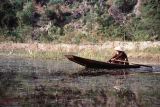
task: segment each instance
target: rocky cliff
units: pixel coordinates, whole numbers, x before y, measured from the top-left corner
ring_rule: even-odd
[[[6,37],[9,35],[13,40],[21,40],[22,42],[26,42],[30,40],[34,41],[47,42],[60,42],[81,43],[90,42],[95,43],[104,42],[107,40],[130,40],[135,41],[139,40],[143,41],[148,40],[154,41],[156,40],[160,40],[160,30],[159,32],[160,26],[160,2],[157,0],[31,0],[25,1],[15,0],[11,1],[7,0],[4,2],[1,0],[0,8],[1,8],[0,14],[2,15],[0,23],[1,28],[0,33]],[[11,7],[9,11],[9,7]],[[4,32],[2,31],[7,30]]]

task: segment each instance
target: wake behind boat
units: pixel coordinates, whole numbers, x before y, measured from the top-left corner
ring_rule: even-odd
[[[135,68],[140,68],[141,65],[137,64],[128,65],[118,64],[109,63],[101,61],[94,60],[80,57],[72,55],[65,55],[65,58],[66,56],[69,60],[81,65],[87,67],[85,68],[90,68],[105,69],[120,69]]]

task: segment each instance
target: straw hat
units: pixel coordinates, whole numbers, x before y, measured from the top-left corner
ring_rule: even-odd
[[[124,51],[122,47],[118,46],[118,47],[113,48],[117,51]]]

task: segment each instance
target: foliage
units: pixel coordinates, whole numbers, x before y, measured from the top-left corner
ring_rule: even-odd
[[[19,12],[17,12],[17,16],[18,16],[21,22],[22,23],[27,25],[31,25],[32,23],[32,18],[31,20],[32,14],[34,10],[32,2],[28,2],[24,4],[23,8],[24,9]]]
[[[116,7],[117,5],[119,9],[123,12],[127,13],[133,10],[134,7],[137,2],[137,0],[116,0],[115,3]]]
[[[144,4],[143,8],[143,12],[142,17],[143,20],[140,21],[143,23],[143,27],[146,32],[151,36],[157,38],[159,41],[160,39],[160,29],[159,31],[160,27],[160,7],[159,3],[160,3],[158,0],[149,0]]]
[[[0,17],[1,15],[0,20],[0,27],[2,28],[6,28],[11,29],[17,27],[18,25],[17,21],[18,21],[17,17],[16,16],[16,12],[14,8],[13,9],[13,4],[9,3],[9,1],[7,0],[2,2],[1,0],[0,5]]]
[[[124,14],[126,18],[125,23],[121,24],[121,25],[117,23],[115,19],[108,13],[108,9],[110,8],[110,4],[107,4],[108,0],[58,0],[41,0],[34,4],[32,0],[0,0],[0,36],[1,42],[6,36],[6,41],[8,40],[16,42],[28,42],[32,38],[31,35],[32,30],[45,28],[50,20],[52,22],[51,27],[47,31],[43,30],[44,31],[37,30],[39,34],[37,34],[38,41],[43,42],[57,42],[60,40],[64,40],[60,42],[69,42],[80,43],[85,41],[87,42],[96,43],[101,41],[110,40],[124,40],[133,41],[154,40],[160,40],[160,8],[160,4],[159,0],[145,0],[141,7],[141,15],[137,18],[132,12],[138,0],[114,0],[113,5],[117,6],[120,11]]]
[[[61,3],[65,1],[63,0],[49,0],[49,3],[54,4]]]

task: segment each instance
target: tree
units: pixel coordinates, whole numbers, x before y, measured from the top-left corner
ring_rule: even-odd
[[[142,27],[143,25],[144,30],[146,30],[146,31],[152,38],[152,39],[156,40],[160,40],[160,1],[158,0],[147,0],[144,4],[142,10],[142,18],[141,22],[143,23]]]
[[[1,14],[0,21],[0,27],[2,28],[6,28],[10,30],[12,30],[12,29],[17,27],[18,25],[18,17],[17,19],[15,9],[12,3],[11,4],[9,0],[4,0],[6,1],[1,0],[0,3],[0,16]]]

